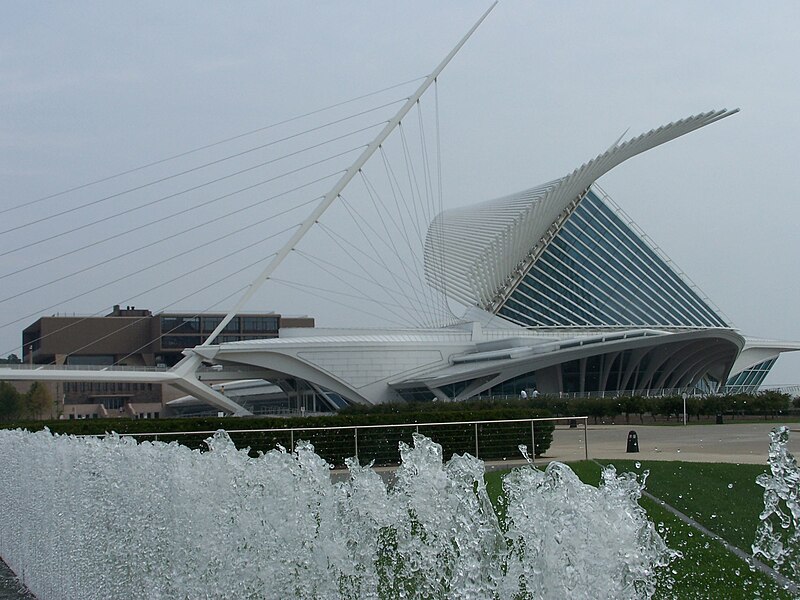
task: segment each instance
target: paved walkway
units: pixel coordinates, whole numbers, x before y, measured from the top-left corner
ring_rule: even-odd
[[[588,425],[587,437],[590,459],[631,459],[700,462],[716,462],[754,464],[767,464],[770,430],[781,425],[779,421],[769,421],[762,423],[751,423],[714,425],[642,425],[638,424]],[[554,433],[553,443],[543,459],[567,462],[584,459],[584,432],[581,424],[576,430],[559,425]],[[800,459],[800,423],[788,424],[791,428],[789,450]],[[639,454],[626,453],[628,432],[632,430],[638,432]]]
[[[626,459],[701,462],[719,462],[739,464],[767,464],[770,430],[783,424],[777,421],[769,421],[762,423],[679,425],[643,425],[639,424],[589,425],[585,436],[588,441],[588,459]],[[539,466],[551,461],[573,462],[585,459],[583,424],[579,424],[577,428],[571,429],[565,425],[557,425],[551,446],[545,455],[536,459],[535,464]],[[517,459],[486,462],[486,471],[492,471],[513,468],[527,463],[521,457]],[[800,460],[800,423],[789,424],[791,430],[789,444],[790,451]],[[627,453],[627,437],[630,430],[637,431],[640,453]],[[387,482],[392,480],[396,466],[374,468]],[[340,481],[349,477],[346,470],[336,470],[333,475],[334,481]]]

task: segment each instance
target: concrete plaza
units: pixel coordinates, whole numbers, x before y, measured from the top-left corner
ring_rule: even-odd
[[[589,425],[586,433],[589,459],[623,459],[760,464],[767,464],[770,431],[783,423],[773,420],[762,422],[691,425],[643,425],[639,424]],[[576,429],[570,429],[561,425],[557,426],[551,447],[542,458],[543,462],[554,460],[565,462],[581,460],[585,457],[583,424]],[[789,448],[795,456],[800,455],[800,423],[788,424],[791,430]],[[626,453],[629,431],[635,431],[638,437],[639,453]]]

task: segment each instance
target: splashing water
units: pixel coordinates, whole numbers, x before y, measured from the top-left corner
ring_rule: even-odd
[[[788,450],[789,427],[783,426],[772,430],[770,434],[769,463],[771,474],[763,474],[757,477],[756,481],[758,485],[764,488],[764,510],[760,515],[761,520],[756,532],[756,540],[752,547],[754,556],[761,556],[774,564],[776,568],[800,583],[800,470],[794,457]]]
[[[498,518],[485,487],[483,463],[467,454],[443,463],[441,446],[422,436],[414,436],[414,447],[401,445],[402,462],[389,486],[370,468],[348,460],[350,479],[333,484],[329,465],[302,442],[292,453],[280,448],[255,458],[236,448],[224,431],[207,440],[211,451],[203,453],[172,443],[144,442],[112,436],[103,439],[54,436],[47,432],[0,431],[0,507],[0,554],[40,600],[75,598],[296,598],[300,599],[371,598],[646,598],[653,595],[655,572],[674,557],[636,502],[644,485],[631,474],[617,475],[612,468],[606,469],[599,489],[586,485],[564,464],[552,463],[543,472],[529,465],[509,473],[503,481],[505,500]]]

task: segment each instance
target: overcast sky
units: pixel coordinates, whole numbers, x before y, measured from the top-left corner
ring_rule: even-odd
[[[608,148],[626,129],[630,136],[706,110],[740,107],[741,113],[624,163],[598,182],[745,335],[800,341],[795,305],[800,297],[798,211],[793,191],[800,144],[800,68],[800,2],[530,2],[502,1],[439,79],[444,201],[447,206],[463,205],[515,192],[561,176]],[[6,1],[0,9],[0,209],[19,205],[120,171],[349,98],[428,74],[489,5],[487,1],[451,2],[82,2],[78,3]],[[46,243],[23,249],[49,227],[76,225],[67,217],[0,235],[0,251],[15,250],[0,258],[2,273],[24,268],[47,254]],[[68,282],[0,304],[3,324],[79,292]],[[86,192],[0,215],[0,230],[96,197]],[[4,298],[57,277],[67,267],[55,265],[0,280]],[[323,315],[324,308],[276,295],[252,308]],[[800,382],[800,353],[781,358],[766,383]],[[83,297],[45,311],[90,313],[112,303],[111,297]],[[13,349],[29,320],[0,329],[1,348]],[[155,292],[136,303],[155,308],[165,301]],[[185,309],[199,307],[187,299]]]

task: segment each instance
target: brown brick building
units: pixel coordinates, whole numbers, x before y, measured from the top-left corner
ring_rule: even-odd
[[[168,313],[152,314],[150,310],[115,306],[112,312],[102,317],[60,316],[42,317],[23,330],[23,362],[33,364],[172,367],[181,359],[183,349],[201,344],[224,318],[223,313]],[[109,382],[62,382],[50,386],[58,416],[66,418],[89,418],[121,416],[156,418],[164,415],[164,402],[174,397],[168,386],[150,384]],[[277,337],[280,329],[290,327],[314,327],[314,319],[309,317],[285,317],[275,313],[248,313],[235,316],[218,337],[217,342],[226,342]]]

